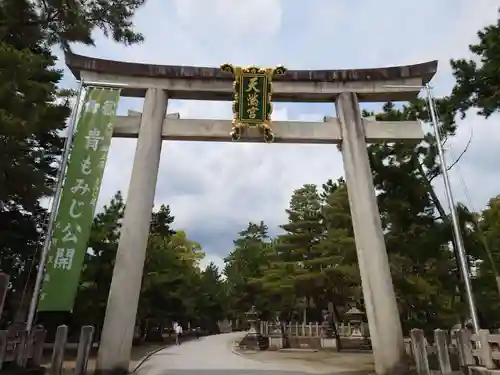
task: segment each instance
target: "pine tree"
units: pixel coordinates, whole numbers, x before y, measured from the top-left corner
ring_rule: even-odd
[[[24,38],[24,32],[30,33],[33,29],[41,31],[43,38],[48,45],[58,44],[65,50],[69,50],[71,42],[79,42],[88,45],[95,45],[92,33],[97,28],[117,42],[128,45],[143,41],[143,36],[135,31],[131,19],[138,8],[144,4],[146,0],[111,0],[82,2],[75,0],[52,0],[48,1],[26,0],[3,0],[0,4],[0,36],[8,34],[11,22],[17,23],[23,32],[19,37]]]
[[[246,229],[238,233],[239,237],[234,242],[234,248],[228,256],[224,259],[225,265],[223,273],[226,277],[226,287],[227,292],[230,297],[228,302],[232,318],[244,319],[244,313],[248,311],[255,304],[262,312],[266,307],[265,299],[260,285],[257,281],[262,275],[262,269],[267,260],[266,249],[269,236],[267,227],[262,221],[258,224],[250,222]]]
[[[159,209],[159,210],[153,213],[150,229],[150,233],[154,233],[159,234],[166,236],[171,236],[176,233],[169,226],[174,222],[174,218],[171,213],[170,207],[162,204]]]
[[[2,0],[0,4],[0,156],[0,249],[2,258],[18,259],[15,263],[2,262],[2,270],[12,275],[12,280],[15,285],[19,274],[35,276],[32,264],[37,263],[35,254],[41,245],[46,218],[39,200],[52,195],[58,168],[58,159],[61,154],[64,140],[58,134],[64,129],[70,110],[68,104],[68,91],[56,89],[62,77],[62,71],[55,68],[56,57],[51,54],[50,45],[59,44],[68,50],[70,42],[82,42],[92,44],[92,31],[96,28],[102,29],[117,41],[127,44],[141,41],[143,37],[133,31],[130,19],[137,8],[143,4],[145,0],[115,0],[83,3],[76,1],[61,0],[49,1],[21,0]],[[23,237],[25,243],[20,247],[17,239]],[[13,289],[22,289],[22,285]]]
[[[66,119],[69,114],[67,103],[57,104],[58,94],[56,87],[62,77],[62,71],[54,69],[55,59],[44,45],[41,31],[34,28],[24,30],[20,26],[32,11],[27,7],[18,11],[20,18],[8,23],[8,29],[0,39],[0,131],[1,147],[0,152],[3,156],[0,162],[0,201],[4,210],[22,207],[29,211],[35,208],[40,198],[51,194],[57,169],[53,166],[61,151],[63,142],[57,133],[64,128]],[[16,8],[21,6],[24,1],[20,0]]]
[[[286,211],[288,215],[288,222],[280,227],[285,230],[285,234],[280,236],[273,249],[274,255],[271,259],[271,264],[264,274],[263,285],[273,293],[281,292],[284,286],[289,290],[286,296],[289,304],[294,296],[295,305],[301,301],[305,309],[310,306],[310,301],[317,298],[317,273],[321,271],[321,265],[315,261],[321,256],[321,248],[320,243],[325,231],[321,213],[321,203],[319,194],[315,185],[308,184],[299,189],[295,190],[290,201],[290,207]],[[290,319],[292,311],[282,312]],[[279,286],[278,278],[283,279],[283,285]],[[287,306],[294,310],[296,306]],[[273,291],[272,287],[279,287]]]
[[[440,173],[434,136],[427,134],[424,141],[419,143],[403,142],[373,144],[368,147],[375,188],[378,193],[378,204],[384,230],[387,250],[389,254],[392,277],[395,287],[404,331],[415,327],[436,328],[440,326],[450,326],[461,320],[457,313],[462,312],[462,305],[457,299],[457,282],[459,275],[450,246],[453,239],[450,220],[435,192],[432,182]],[[382,113],[377,114],[377,120],[393,121],[426,119],[427,109],[424,101],[418,100],[405,105],[400,111],[391,102],[384,105]],[[454,134],[455,125],[447,119],[442,129],[447,137]],[[437,104],[443,108],[449,104],[445,101],[441,101]]]
[[[10,307],[10,300],[19,301],[24,290],[31,290],[46,225],[46,212],[40,205],[40,199],[52,196],[64,140],[58,134],[64,128],[70,112],[68,101],[69,92],[56,88],[62,77],[62,71],[55,69],[55,58],[49,48],[54,44],[58,44],[69,50],[69,42],[81,42],[92,44],[92,32],[96,27],[106,31],[117,41],[128,44],[140,41],[142,37],[133,31],[130,19],[135,11],[145,1],[139,0],[86,2],[68,1],[2,0],[0,4],[0,156],[0,258],[1,270],[11,275],[12,287],[7,303]]]
[[[125,206],[121,192],[117,192],[111,200],[109,204],[104,206],[103,210],[94,218],[91,230],[90,238],[88,243],[89,251],[87,252],[81,277],[79,290],[75,301],[74,318],[75,322],[82,324],[90,324],[99,327],[103,322],[115,261],[120,235],[120,230],[125,208]]]
[[[201,325],[207,328],[211,332],[219,332],[217,322],[225,318],[225,313],[224,309],[225,305],[225,296],[220,272],[216,265],[212,261],[209,264],[201,274],[200,279],[200,289],[198,290],[197,301],[197,309],[196,314]]]
[[[341,178],[334,184],[330,179],[323,187],[323,191],[321,195],[324,201],[322,209],[322,214],[326,231],[320,244],[321,254],[314,261],[321,266],[321,272],[316,277],[321,280],[322,292],[320,296],[321,305],[325,306],[329,302],[333,304],[335,320],[340,323],[343,314],[348,307],[349,302],[362,303],[361,283],[359,275],[359,269],[349,204],[346,182]]]
[[[500,110],[500,76],[498,72],[500,68],[500,17],[496,24],[490,25],[477,32],[479,42],[469,46],[469,50],[476,57],[473,59],[461,59],[451,60],[451,65],[456,82],[450,98],[450,102],[454,111],[459,111],[464,118],[467,111],[472,108],[477,109],[479,114],[487,118]]]
[[[473,289],[475,293],[477,303],[480,317],[482,317],[482,327],[495,328],[500,327],[500,320],[497,312],[500,307],[500,303],[498,295],[498,290],[500,263],[500,196],[491,198],[486,208],[481,212],[473,215],[472,219],[474,231],[474,235],[480,245],[476,247],[479,251],[475,254],[476,258],[475,266],[476,270],[476,274],[473,283]]]
[[[58,101],[58,93],[56,87],[62,76],[62,72],[54,68],[55,59],[43,42],[43,34],[39,28],[22,29],[21,25],[34,13],[23,1],[15,2],[0,2],[0,18],[3,23],[0,33],[0,156],[0,260],[1,270],[11,275],[12,289],[8,297],[7,306],[14,306],[23,297],[29,297],[36,271],[35,267],[41,248],[46,217],[45,211],[40,205],[40,199],[51,194],[54,185],[57,169],[54,165],[63,145],[58,133],[64,126],[69,110],[67,103]],[[23,294],[23,290],[27,290],[29,294]]]

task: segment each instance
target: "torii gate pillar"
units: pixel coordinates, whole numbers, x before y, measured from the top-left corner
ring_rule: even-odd
[[[163,121],[165,117],[167,106],[167,95],[164,90],[156,88],[149,88],[146,93],[137,144],[134,158],[132,174],[128,191],[123,223],[112,278],[96,366],[97,372],[106,372],[127,373],[129,368],[129,362],[135,326],[148,239],[161,153]]]
[[[367,150],[366,137],[358,101],[356,93],[340,93],[336,102],[336,111],[341,127],[342,138],[341,147],[345,171],[345,176],[360,271],[365,306],[369,324],[376,374],[394,374],[403,373],[407,368],[405,357],[402,329],[392,280],[382,227]]]

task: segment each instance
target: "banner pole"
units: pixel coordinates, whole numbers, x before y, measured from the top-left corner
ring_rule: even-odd
[[[431,117],[441,169],[443,177],[445,192],[445,196],[448,202],[452,221],[452,230],[455,241],[460,270],[465,288],[465,293],[470,316],[475,334],[479,334],[480,327],[476,304],[469,271],[467,256],[457,211],[450,183],[440,131],[438,117],[436,110],[431,86],[427,83],[425,87],[429,106],[429,110]]]
[[[59,174],[48,222],[47,230],[45,234],[44,242],[36,277],[35,284],[29,308],[26,326],[26,331],[31,332],[37,307],[42,283],[44,275],[44,271],[51,240],[55,219],[57,214],[58,206],[61,196],[62,189],[65,176],[65,171],[68,163],[71,147],[73,141],[81,98],[84,86],[83,80],[80,80],[77,93],[76,102],[73,107],[72,113],[70,119],[67,130],[67,134],[64,147]]]
[[[85,81],[84,85],[87,87],[93,87],[110,88],[114,88],[119,89],[128,87],[130,85],[123,83],[119,83],[100,81]]]

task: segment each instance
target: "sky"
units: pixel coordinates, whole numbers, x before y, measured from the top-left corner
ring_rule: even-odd
[[[476,31],[497,21],[498,0],[428,0],[412,1],[390,0],[251,0],[148,0],[133,19],[137,30],[145,35],[145,43],[127,48],[108,40],[96,32],[96,47],[73,46],[74,53],[108,59],[170,65],[218,66],[223,63],[272,67],[282,64],[289,69],[329,69],[372,68],[439,60],[439,70],[432,82],[437,96],[448,94],[454,85],[449,62],[450,58],[469,58],[468,45],[477,41]],[[250,221],[264,221],[273,235],[279,233],[279,225],[286,222],[286,210],[293,190],[307,183],[321,184],[330,179],[336,179],[344,174],[341,156],[335,145],[293,145],[164,141],[154,205],[169,204],[175,219],[174,229],[183,229],[191,239],[200,242],[207,255],[204,265],[212,261],[221,267],[224,258],[232,249],[233,241]],[[491,197],[500,194],[500,179],[496,178],[497,162],[500,158],[498,116],[485,120],[472,113],[464,121],[460,121],[457,134],[446,146],[447,159],[450,164],[472,137],[472,142],[466,154],[449,174],[455,199],[474,210],[482,209]],[[136,140],[113,138],[98,202],[100,208],[119,190],[126,196],[133,163]],[[181,118],[232,119],[231,102],[206,102],[170,100],[167,113],[180,113]],[[322,121],[323,116],[334,116],[334,104],[277,103],[273,115],[273,120]],[[126,114],[129,109],[142,111],[142,99],[121,98],[118,114]],[[62,87],[76,87],[76,81],[61,59],[58,64],[65,69]],[[435,188],[444,200],[443,181],[436,181]],[[362,108],[377,109],[379,105]]]

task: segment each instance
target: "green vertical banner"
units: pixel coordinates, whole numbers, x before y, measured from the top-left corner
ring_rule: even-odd
[[[72,311],[87,247],[91,227],[107,156],[113,132],[113,124],[120,95],[120,89],[89,87],[77,126],[56,218],[50,246],[47,256],[46,270],[42,286],[38,307],[38,311]]]

